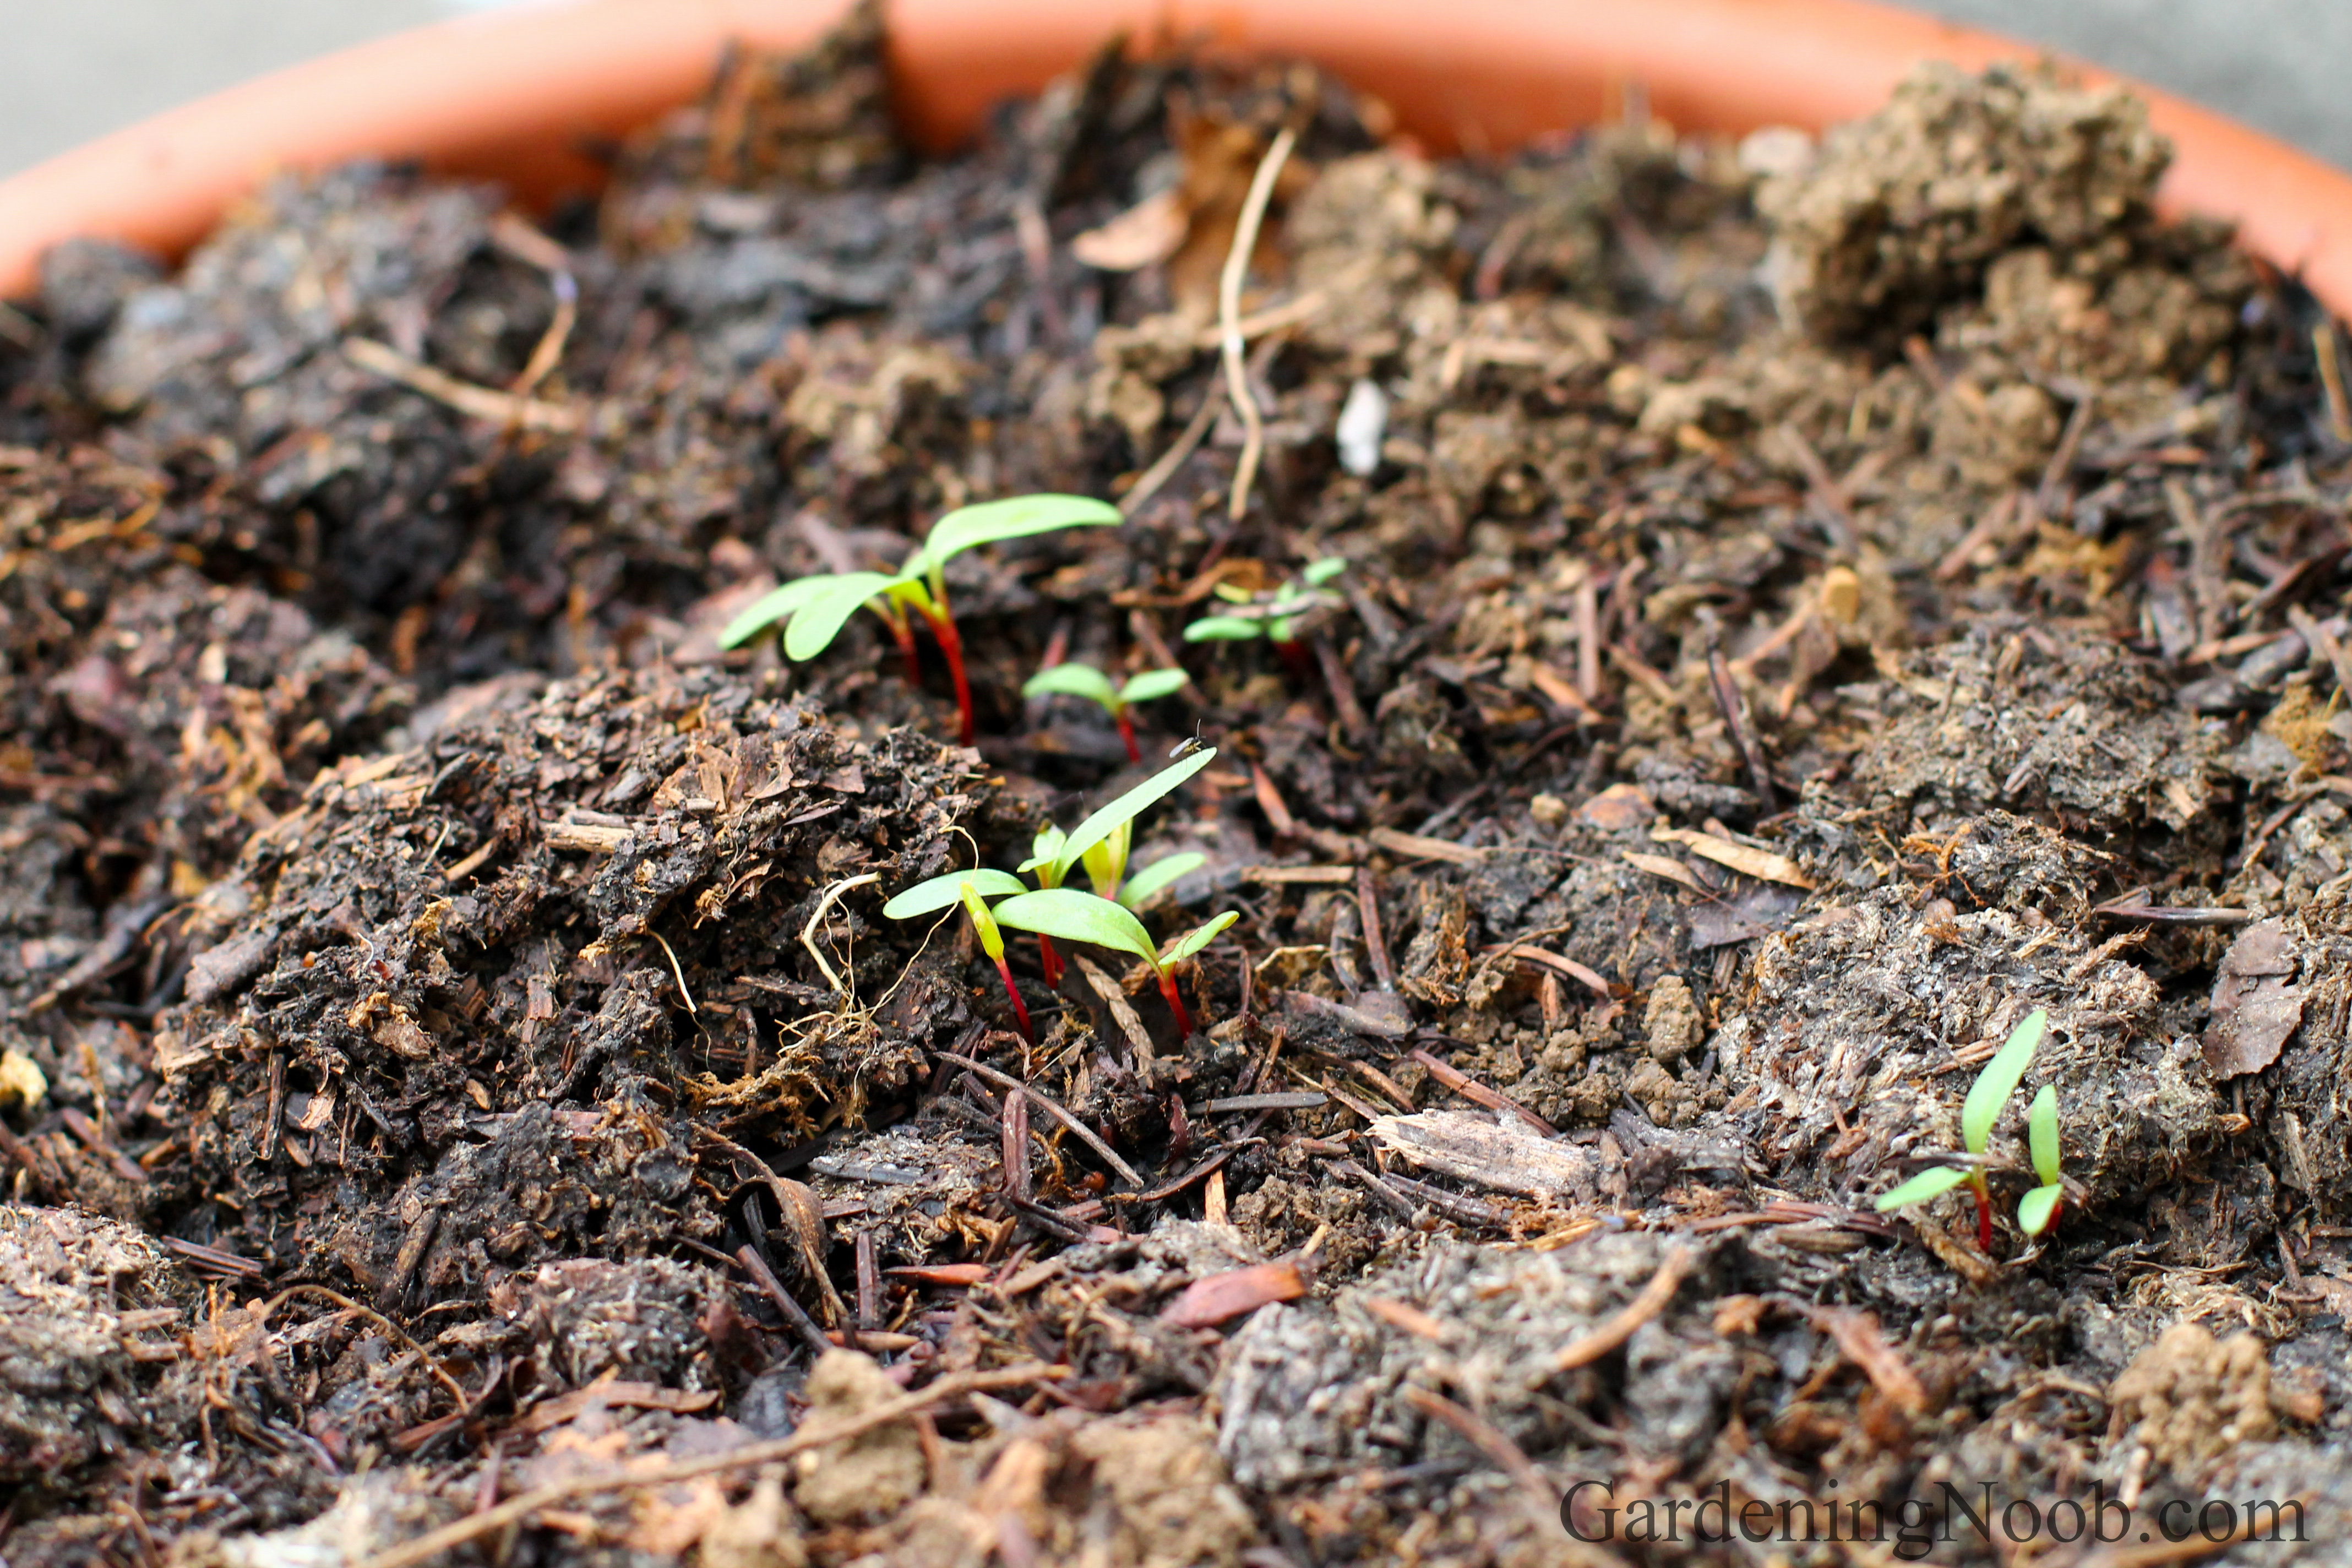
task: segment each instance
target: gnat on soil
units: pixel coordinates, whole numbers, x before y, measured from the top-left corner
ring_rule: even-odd
[[[2294,279],[2153,205],[2168,151],[2130,97],[2032,71],[1923,68],[1859,125],[1726,144],[1636,118],[1495,155],[1431,158],[1371,100],[1309,67],[1112,46],[950,158],[917,155],[889,118],[880,16],[862,11],[805,57],[730,54],[703,100],[629,142],[598,203],[526,217],[493,191],[370,164],[270,185],[175,269],[95,243],[57,252],[0,371],[0,1553],[9,1565],[509,1563],[1320,1564],[1625,1561],[1564,1527],[1561,1494],[1589,1479],[1627,1507],[1857,1505],[1931,1521],[1939,1562],[2015,1560],[1953,1522],[1950,1498],[2294,1500],[2307,1542],[2123,1542],[2042,1541],[2037,1563],[2339,1555],[2351,1531],[2352,739],[2344,341]],[[1780,1562],[1885,1562],[1892,1536],[1773,1545]],[[1049,496],[1059,524],[940,536]],[[1880,1210],[1921,1169],[1954,1171],[1950,1193]]]

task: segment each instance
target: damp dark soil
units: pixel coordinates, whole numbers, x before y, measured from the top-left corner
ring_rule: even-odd
[[[0,342],[0,1557],[33,1564],[885,1563],[1955,1563],[2338,1559],[2352,1533],[2352,424],[2338,329],[2294,280],[2153,205],[2168,152],[2131,98],[2033,74],[1924,69],[1864,124],[1724,143],[1618,122],[1494,158],[1426,158],[1372,101],[1306,66],[1107,52],[944,158],[895,130],[873,15],[800,59],[730,57],[704,100],[620,150],[600,202],[526,218],[491,190],[370,165],[269,187],[173,270],[96,243],[62,248]],[[884,920],[891,893],[953,867],[1003,867],[1141,774],[1100,711],[1020,688],[1055,659],[1192,676],[1138,716],[1148,760],[1198,734],[1217,757],[1139,827],[1136,859],[1205,856],[1147,916],[1157,934],[1240,914],[1183,975],[1191,1037],[1131,962],[1081,948],[1056,986],[1015,941],[1033,1046],[964,923]],[[1118,499],[1128,521],[964,554],[950,569],[981,731],[965,749],[935,649],[913,686],[874,616],[805,665],[717,631],[780,580],[895,562],[944,510],[1031,490]],[[1985,1252],[1966,1192],[1889,1215],[1875,1196],[1954,1152],[1975,1068],[2037,1007],[2050,1033],[1981,1163],[1999,1223]],[[1182,636],[1336,557],[1286,648]],[[2024,1099],[2049,1084],[2061,1104],[2064,1204],[2029,1237]],[[2273,1500],[2310,1543],[2236,1545]],[[1228,318],[1219,278],[1246,245],[1247,286]]]

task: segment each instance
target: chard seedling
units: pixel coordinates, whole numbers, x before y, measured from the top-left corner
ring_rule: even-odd
[[[2018,1026],[1975,1080],[1963,1104],[1961,1121],[1964,1147],[1969,1155],[1980,1161],[1989,1149],[1991,1133],[2002,1110],[2022,1079],[2047,1029],[2047,1009],[2036,1009]],[[1979,1250],[1990,1252],[1992,1246],[1992,1208],[1990,1192],[1979,1167],[1938,1166],[1923,1172],[1878,1197],[1874,1205],[1881,1213],[1930,1200],[1965,1183],[1970,1185],[1977,1207]],[[2054,1094],[2051,1111],[2054,1120]]]
[[[1188,642],[1242,640],[1265,637],[1297,679],[1306,679],[1312,670],[1297,635],[1297,620],[1307,611],[1338,602],[1317,591],[1346,569],[1345,559],[1327,556],[1309,563],[1295,581],[1286,583],[1269,598],[1260,601],[1246,592],[1221,584],[1215,590],[1217,595],[1238,607],[1233,612],[1204,616],[1188,625],[1183,635]]]
[[[1205,854],[1189,851],[1165,857],[1129,877],[1124,876],[1126,849],[1131,824],[1124,824],[1081,858],[1099,896],[1110,897],[1131,910],[1139,910],[1173,882],[1207,863]],[[1033,856],[1017,868],[1037,874],[1041,890],[1062,885],[1055,859],[1066,836],[1051,825],[1037,835]],[[1044,974],[1048,985],[1058,985],[1062,967],[1049,934],[1038,932]],[[1114,844],[1118,858],[1115,865],[1108,859]]]
[[[1182,668],[1171,668],[1145,671],[1115,687],[1102,672],[1084,664],[1065,663],[1042,668],[1023,686],[1024,699],[1050,695],[1071,695],[1095,701],[1106,710],[1118,726],[1131,763],[1140,763],[1142,758],[1129,710],[1133,704],[1166,697],[1189,683],[1189,676]]]
[[[2021,1200],[2018,1214],[2020,1226],[2029,1237],[2038,1237],[2054,1223],[2063,1206],[2063,1192],[2058,1104],[2054,1085],[2043,1085],[2028,1109],[2028,1139],[2032,1163],[2042,1184],[2028,1192]]]
[[[901,892],[884,905],[883,915],[895,920],[910,920],[961,905],[984,951],[998,971],[1024,1038],[1034,1046],[1035,1041],[1030,1017],[1009,969],[1000,923],[990,910],[987,900],[1022,894],[1027,890],[1018,879],[1003,871],[984,868],[941,874]]]
[[[1171,1008],[1181,1035],[1189,1037],[1193,1028],[1175,984],[1174,966],[1197,953],[1239,918],[1236,911],[1224,911],[1172,942],[1164,956],[1133,912],[1117,902],[1076,889],[1057,888],[1020,894],[997,906],[994,914],[1002,924],[1073,942],[1087,942],[1139,956],[1150,965],[1161,994]]]
[[[975,738],[974,716],[961,635],[950,611],[943,572],[951,557],[975,546],[1076,527],[1117,525],[1123,520],[1116,509],[1099,500],[1070,495],[1043,494],[1007,499],[958,509],[942,517],[895,574],[866,571],[799,578],[765,595],[728,625],[719,637],[721,647],[733,647],[779,623],[784,625],[783,653],[796,662],[822,654],[858,608],[870,608],[888,626],[913,679],[916,671],[911,616],[919,616],[929,626],[947,663],[959,704],[961,742],[969,746]]]
[[[1115,898],[1124,876],[1134,819],[1140,812],[1202,770],[1216,754],[1214,747],[1200,745],[1184,752],[1182,758],[1091,814],[1069,835],[1050,826],[1037,835],[1031,857],[1018,869],[1036,874],[1040,890],[1059,890],[1072,868],[1084,867],[1101,898]],[[1061,967],[1048,931],[1040,930],[1041,954],[1049,984],[1058,984]],[[1150,870],[1154,879],[1135,900],[1137,903],[1193,866],[1162,873],[1160,862]]]

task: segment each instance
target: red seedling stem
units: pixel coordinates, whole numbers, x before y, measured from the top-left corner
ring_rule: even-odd
[[[1979,1250],[1990,1257],[1993,1247],[1993,1211],[1989,1189],[1981,1176],[1972,1175],[1970,1181],[1978,1213]]]
[[[902,658],[905,677],[909,686],[919,688],[921,679],[919,660],[911,620],[903,614],[890,617],[889,626]]]
[[[1017,988],[1008,964],[1004,959],[999,957],[994,962],[1016,1016],[1024,1037],[1032,1047],[1036,1043],[1034,1030],[1028,1012]]]
[[[1192,1031],[1192,1021],[1180,997],[1174,974],[1167,970],[1160,970],[1157,972],[1159,988],[1172,1012],[1180,1031],[1180,1038],[1189,1038]]]
[[[975,738],[974,713],[960,633],[942,599],[937,613],[928,618],[949,668],[960,710],[960,743],[966,746],[973,745]]]
[[[1045,983],[1048,986],[1058,986],[1062,973],[1062,963],[1050,938],[1041,933],[1039,936],[1041,964]]]
[[[1270,639],[1294,679],[1302,684],[1310,684],[1318,678],[1318,670],[1302,642],[1295,639]]]
[[[1122,704],[1114,714],[1131,764],[1139,764],[1143,761],[1131,716],[1131,709]]]

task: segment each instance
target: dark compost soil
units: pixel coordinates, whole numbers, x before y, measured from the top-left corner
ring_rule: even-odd
[[[1866,124],[1725,145],[1622,122],[1498,158],[1427,162],[1363,99],[1307,68],[1107,54],[942,161],[900,144],[869,16],[804,59],[730,58],[705,102],[624,150],[603,203],[532,227],[489,192],[373,166],[271,187],[172,274],[101,245],[67,247],[0,335],[0,1553],[34,1563],[365,1564],[443,1525],[463,1561],[1249,1564],[1864,1561],[2013,1562],[1953,1500],[2032,1503],[2037,1563],[2081,1560],[2064,1499],[2123,1498],[2137,1537],[2175,1500],[2300,1500],[2315,1561],[2351,1541],[2352,658],[2352,445],[2336,328],[2294,284],[2150,205],[2168,153],[2132,100],[2028,74],[1923,71]],[[1182,661],[1194,685],[1144,714],[1147,756],[1197,731],[1220,756],[1141,828],[1139,854],[1205,853],[1153,921],[1242,912],[1185,978],[1203,1031],[1182,1040],[1146,977],[1097,952],[1053,990],[1015,944],[1038,1044],[1025,1047],[968,931],[882,921],[889,893],[952,865],[1006,866],[1136,775],[1099,712],[1018,692],[1058,657],[1128,670]],[[870,617],[812,665],[717,648],[715,628],[776,580],[896,559],[948,507],[1039,489],[1129,499],[1129,524],[970,553],[952,568],[983,738],[960,750],[937,657],[913,689]],[[1984,1257],[1964,1194],[1888,1217],[1872,1198],[1946,1150],[1976,1066],[2035,1006],[2053,1026],[2026,1084],[2063,1097],[2068,1204],[2038,1244],[2008,1219],[2029,1181],[2014,1110],[1991,1151],[2001,1230]],[[1243,305],[1264,478],[1242,518],[1227,503],[1248,435],[1219,373],[1216,290],[1251,178],[1281,126],[1295,130]],[[1188,620],[1342,556],[1288,663],[1261,642],[1185,644]],[[1801,1526],[1801,1505],[1885,1510],[1878,1540],[1691,1542],[1706,1497]],[[1612,1486],[1614,1542],[1573,1539],[1559,1498],[1580,1479]]]

